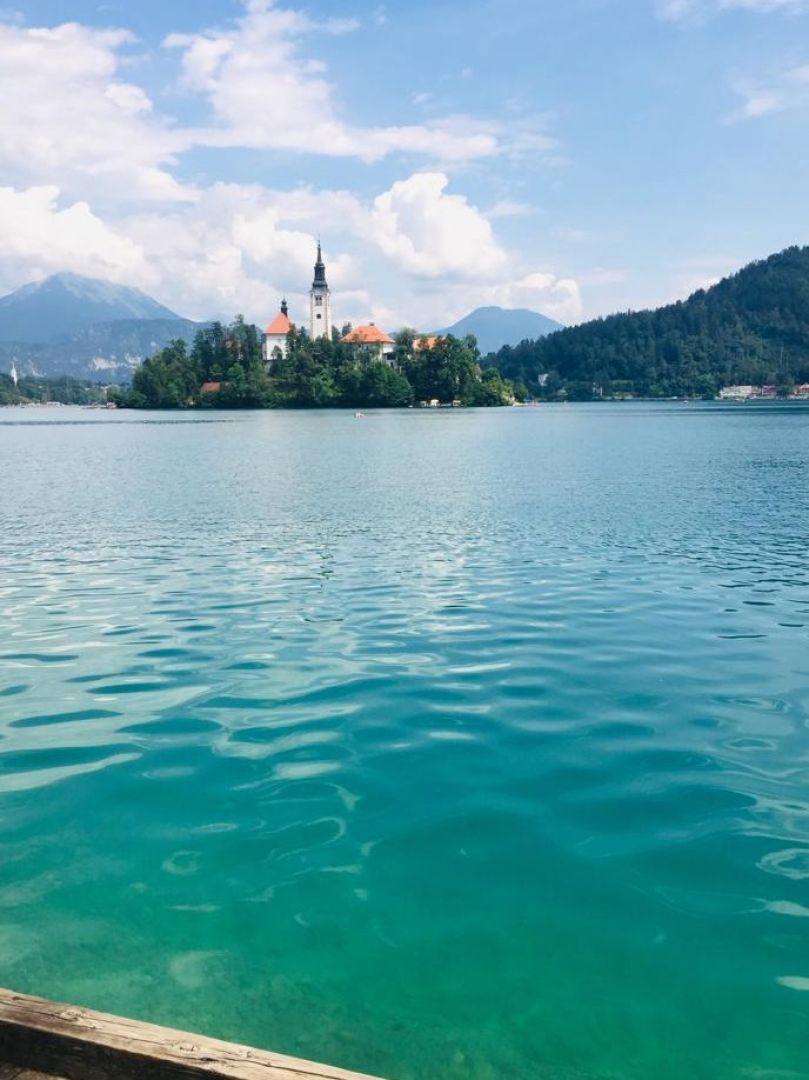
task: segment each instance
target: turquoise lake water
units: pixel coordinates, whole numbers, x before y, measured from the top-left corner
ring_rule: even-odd
[[[809,408],[635,404],[478,411],[351,413],[110,414],[70,409],[0,410],[0,985],[405,1080],[727,1080],[798,1080],[809,1071]]]

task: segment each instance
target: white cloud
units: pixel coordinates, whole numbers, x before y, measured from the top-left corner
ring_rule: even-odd
[[[485,216],[490,220],[511,217],[520,217],[533,215],[537,212],[535,207],[528,203],[518,201],[506,198],[499,200],[491,207],[486,211]]]
[[[41,186],[18,191],[10,187],[0,187],[0,234],[3,238],[2,277],[10,287],[52,272],[67,270],[126,283],[135,279],[147,282],[150,277],[143,252],[137,244],[103,222],[85,202],[75,202],[60,208],[58,187]]]
[[[745,80],[737,80],[732,87],[743,99],[743,104],[729,119],[753,119],[789,109],[809,107],[809,64],[803,64],[778,72],[768,84]]]
[[[450,124],[440,122],[369,128],[355,127],[341,119],[335,104],[335,94],[323,64],[301,54],[300,36],[319,27],[301,12],[278,7],[273,0],[248,0],[246,11],[230,29],[214,29],[197,34],[172,34],[165,40],[166,47],[180,50],[184,85],[188,91],[204,95],[210,103],[215,124],[193,133],[197,145],[252,147],[355,157],[372,163],[394,152],[423,154],[444,161],[465,161],[497,153],[498,138],[484,126]]]
[[[64,269],[139,286],[180,313],[198,318],[231,317],[239,311],[260,322],[273,313],[282,294],[288,297],[293,315],[304,317],[318,232],[322,232],[337,321],[372,319],[390,328],[415,321],[421,328],[443,325],[481,303],[535,308],[564,321],[576,321],[582,308],[577,282],[545,272],[520,273],[498,243],[486,218],[461,195],[447,194],[445,175],[418,173],[396,183],[366,204],[346,191],[318,191],[306,188],[275,192],[259,185],[218,184],[201,191],[195,204],[143,209],[106,223],[83,202],[60,204],[57,188],[36,188],[21,192],[0,188],[0,225],[5,243],[0,268],[0,284],[9,289],[53,271]]]
[[[547,154],[553,143],[544,132],[545,118],[511,116],[507,126],[458,115],[424,124],[362,128],[342,119],[325,68],[303,52],[303,35],[349,33],[355,20],[329,18],[319,22],[269,0],[243,0],[243,16],[226,29],[166,39],[179,57],[184,87],[209,104],[213,120],[192,130],[173,125],[131,75],[134,38],[125,30],[101,30],[73,23],[46,29],[0,23],[0,175],[8,186],[0,189],[0,285],[8,289],[61,269],[140,286],[180,312],[197,318],[243,314],[259,320],[273,311],[283,292],[302,313],[311,277],[315,236],[323,234],[338,318],[370,317],[392,326],[417,318],[421,326],[448,324],[450,306],[462,312],[482,302],[516,303],[569,314],[576,306],[577,284],[551,275],[528,274],[498,242],[491,221],[531,211],[529,206],[504,200],[484,212],[449,184],[446,165],[496,154]],[[175,174],[179,156],[196,145],[314,152],[373,160],[399,152],[442,163],[413,173],[362,200],[347,191],[318,191],[302,185],[285,192],[247,184],[184,185]],[[388,17],[381,8],[371,19],[379,25]]]
[[[117,199],[181,199],[191,197],[167,171],[182,143],[165,123],[152,117],[150,100],[140,87],[117,78],[121,50],[132,43],[132,36],[125,30],[97,30],[71,23],[51,28],[28,28],[0,23],[0,99],[4,103],[0,132],[0,169],[5,181],[25,185],[45,181],[80,194],[113,190]]]
[[[327,248],[330,284],[340,290],[360,287],[364,279],[349,252],[339,249],[335,238],[336,222],[350,245],[353,235],[362,232],[368,211],[347,192],[316,192],[303,187],[290,192],[272,191],[261,186],[219,183],[203,191],[194,206],[137,214],[124,223],[128,235],[150,255],[160,275],[160,298],[171,306],[194,317],[231,316],[238,311],[259,320],[274,309],[282,293],[297,301],[302,310],[312,273],[317,232],[335,239]]]
[[[384,253],[409,273],[430,278],[445,276],[465,278],[487,277],[501,269],[506,263],[506,254],[496,242],[490,223],[483,214],[461,195],[446,193],[449,178],[441,172],[422,172],[397,182],[374,200],[372,219],[374,240]]]
[[[541,270],[531,272],[512,282],[494,286],[487,290],[488,302],[507,307],[524,307],[541,312],[564,323],[573,323],[581,319],[582,301],[579,284],[574,278],[561,278],[550,272]]]

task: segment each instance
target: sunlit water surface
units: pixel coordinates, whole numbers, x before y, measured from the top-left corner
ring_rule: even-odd
[[[809,1073],[809,412],[804,408],[627,405],[404,413],[113,414],[67,409],[0,410],[0,985],[407,1080],[526,1078],[617,1080],[794,1080]]]

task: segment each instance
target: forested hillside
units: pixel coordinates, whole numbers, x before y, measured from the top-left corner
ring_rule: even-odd
[[[809,382],[809,247],[792,247],[763,261],[755,262],[706,290],[700,290],[686,300],[654,310],[616,314],[557,332],[540,340],[504,348],[489,358],[506,377],[525,382],[536,395],[551,398],[563,396],[581,400],[599,396],[713,396],[721,387],[733,384],[774,384],[787,393],[794,383]]]

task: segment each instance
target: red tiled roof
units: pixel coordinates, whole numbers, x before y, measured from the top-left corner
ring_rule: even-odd
[[[222,383],[218,381],[209,381],[202,384],[200,388],[200,393],[214,393],[219,391],[222,387]]]
[[[414,339],[413,346],[414,351],[418,351],[424,349],[433,349],[440,338],[434,335],[419,335]]]
[[[281,312],[266,326],[265,334],[270,335],[285,335],[291,330],[291,325],[289,317],[282,312]]]
[[[341,339],[345,343],[368,344],[394,344],[393,339],[372,323],[366,325],[362,325],[355,328]]]

